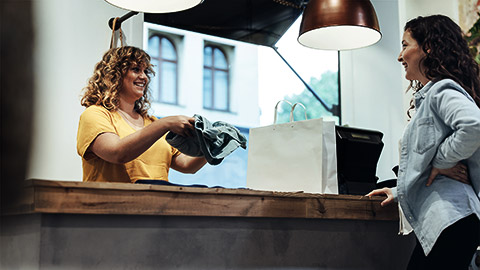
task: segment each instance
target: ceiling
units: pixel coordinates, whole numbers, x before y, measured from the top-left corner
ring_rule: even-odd
[[[307,2],[302,0],[205,0],[202,4],[188,10],[172,13],[157,14],[147,13],[144,14],[144,20],[148,22],[201,33],[245,42],[272,47],[303,12],[302,3]]]

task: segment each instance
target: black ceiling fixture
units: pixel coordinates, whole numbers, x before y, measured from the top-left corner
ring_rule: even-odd
[[[283,35],[302,13],[305,1],[299,0],[205,0],[200,4],[190,9],[178,12],[170,13],[144,13],[144,21],[147,22],[220,37],[271,47],[273,47]]]

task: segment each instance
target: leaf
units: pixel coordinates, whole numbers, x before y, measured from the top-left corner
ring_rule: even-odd
[[[315,92],[328,106],[332,106],[332,104],[338,104],[338,72],[327,71],[318,78],[312,77],[310,80],[310,86]],[[293,103],[300,102],[307,108],[307,118],[312,119],[329,116],[332,116],[313,95],[312,93],[305,88],[300,94],[294,94],[286,96],[283,98]],[[285,110],[279,110],[277,123],[289,122],[289,111]],[[294,112],[294,120],[301,120],[305,119],[304,113],[301,107],[297,106]]]
[[[472,27],[470,29],[467,34],[467,35],[464,36],[466,40],[467,40],[471,55],[474,57],[478,64],[479,62],[480,64],[480,57],[479,52],[476,45],[480,44],[480,13],[477,13],[479,17]]]

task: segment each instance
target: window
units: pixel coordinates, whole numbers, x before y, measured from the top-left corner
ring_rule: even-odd
[[[148,52],[151,57],[151,62],[154,66],[154,70],[156,74],[152,79],[150,84],[154,101],[163,103],[178,104],[177,84],[178,80],[178,58],[176,49],[173,43],[170,39],[163,35],[155,34],[150,37],[148,41]]]
[[[229,111],[229,73],[228,62],[224,52],[218,47],[210,45],[204,46],[204,68],[203,91],[203,104],[204,108],[208,109],[224,111]]]

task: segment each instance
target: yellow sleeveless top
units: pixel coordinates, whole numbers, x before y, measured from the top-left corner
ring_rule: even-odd
[[[114,111],[109,111],[102,106],[94,105],[89,107],[81,114],[79,124],[77,136],[77,152],[82,157],[83,177],[83,181],[104,182],[134,182],[140,179],[168,180],[168,172],[171,164],[172,158],[177,156],[181,153],[166,142],[165,136],[158,140],[145,152],[135,159],[124,164],[114,164],[106,161],[96,156],[93,152],[87,151],[89,147],[96,137],[103,133],[112,133],[116,134],[121,138],[128,136],[136,131],[124,120],[118,112]],[[144,117],[144,126],[151,124],[157,118],[151,117]]]

